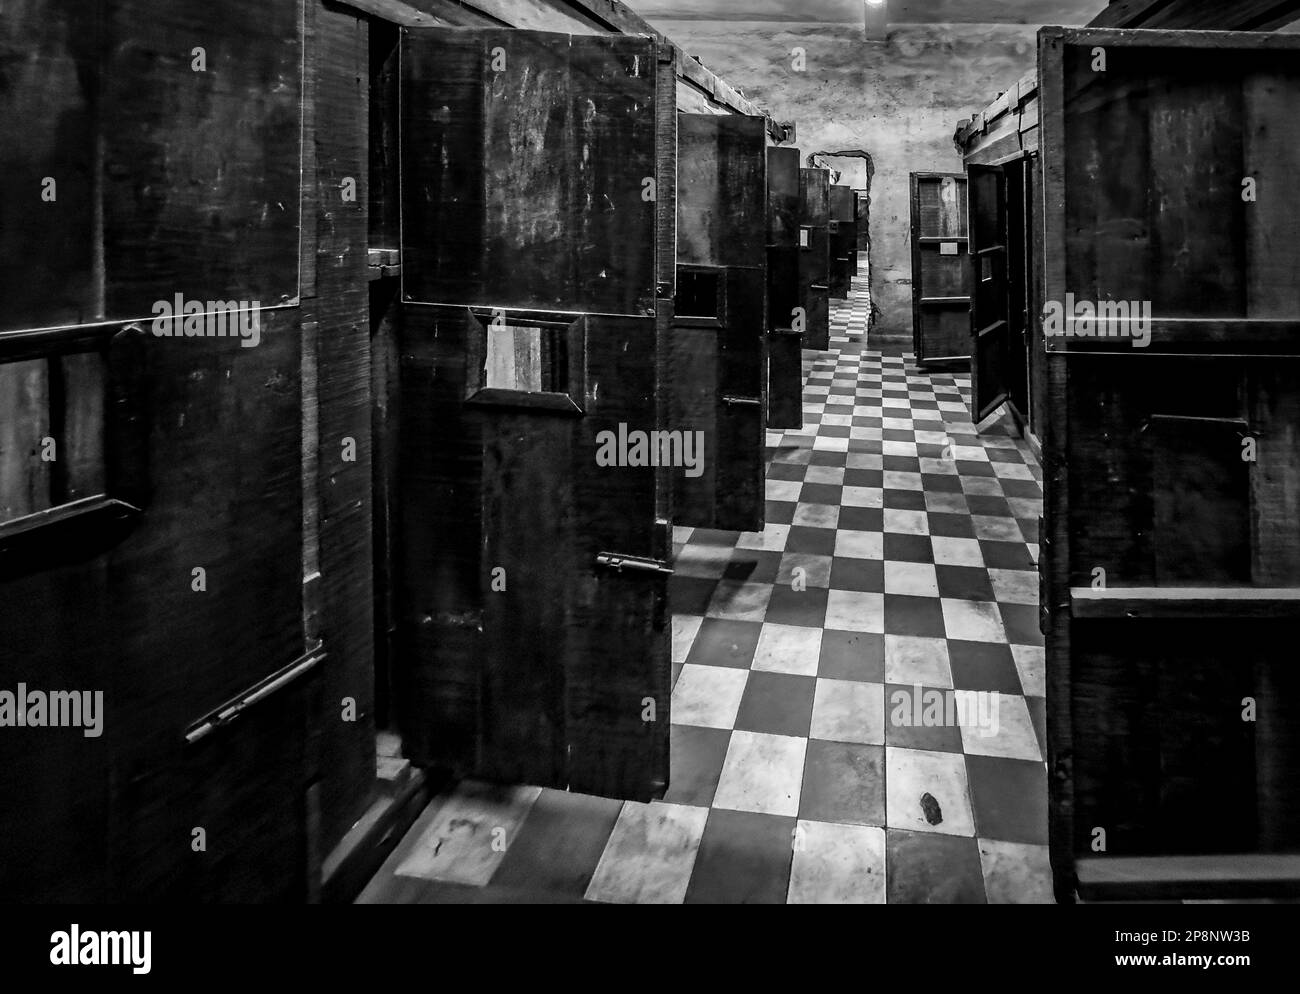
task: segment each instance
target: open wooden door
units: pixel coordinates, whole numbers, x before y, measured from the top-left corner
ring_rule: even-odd
[[[963,174],[916,173],[911,176],[911,222],[913,277],[914,350],[918,362],[923,365],[965,364],[971,355],[969,332],[971,293],[967,262],[967,180]]]
[[[767,155],[764,119],[758,117],[682,114],[678,117],[677,281],[670,389],[671,427],[703,442],[700,465],[674,475],[674,522],[683,526],[754,532],[764,529],[764,356],[766,341],[766,207]]]
[[[801,213],[799,233],[800,265],[800,304],[805,322],[804,348],[821,351],[829,348],[830,255],[829,250],[829,170],[804,168],[800,170]]]
[[[675,83],[671,49],[645,37],[577,37],[516,29],[408,29],[402,47],[403,326],[401,330],[396,705],[405,751],[415,762],[489,779],[646,800],[666,790],[669,717],[668,574],[671,480],[659,463],[688,455],[681,444],[658,445],[667,410],[662,394],[674,272]]]
[[[970,309],[972,392],[972,419],[978,424],[998,409],[1010,396],[1012,358],[1013,316],[1010,312],[1009,277],[1010,259],[1007,224],[1007,178],[1003,167],[973,165],[969,167],[971,248],[970,268],[973,291]]]
[[[857,246],[856,195],[850,187],[837,185],[830,188],[829,251],[831,258],[831,296],[836,299],[848,299],[852,288],[852,280],[856,272]]]
[[[796,329],[800,312],[799,275],[800,252],[799,248],[800,186],[799,149],[774,146],[768,150],[768,245],[767,428],[772,429],[801,429],[803,425],[802,398],[803,381],[801,352],[804,338],[803,329]]]

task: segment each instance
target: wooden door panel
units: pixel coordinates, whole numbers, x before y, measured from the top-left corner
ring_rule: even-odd
[[[831,278],[831,296],[840,299],[847,299],[852,289],[852,279],[856,271],[857,243],[855,195],[851,188],[837,185],[830,188],[830,249],[832,273]]]
[[[658,362],[669,312],[655,302],[657,284],[672,282],[672,263],[657,246],[674,221],[672,67],[648,38],[579,37],[494,29],[413,29],[403,36],[403,264],[405,301],[401,333],[400,530],[396,696],[407,756],[457,773],[644,800],[661,795],[667,784],[668,658],[666,470],[648,457],[666,415]]]
[[[653,109],[655,61],[625,38],[585,38],[571,45],[558,41],[570,36],[500,29],[429,29],[446,34],[438,46],[407,43],[404,49],[403,181],[406,210],[404,237],[404,291],[407,299],[425,303],[492,304],[506,308],[640,314],[653,313],[655,206],[650,181],[656,180]]]
[[[799,226],[800,204],[799,150],[793,148],[768,148],[768,253],[767,427],[773,429],[802,429],[802,395],[803,379],[801,353],[804,334],[793,327],[800,302],[799,283]]]
[[[922,365],[965,363],[972,354],[969,330],[971,279],[968,268],[967,195],[965,175],[956,174],[919,173],[911,176],[911,217],[913,284],[914,352]],[[957,334],[958,322],[967,327],[963,334]]]
[[[764,515],[764,404],[767,327],[767,149],[763,121],[752,117],[678,114],[678,292],[674,327],[671,425],[676,430],[702,434],[706,453],[699,476],[673,469],[675,522],[684,526],[740,531],[762,530]]]
[[[969,167],[971,280],[970,330],[973,341],[972,374],[972,417],[978,425],[1008,399],[1013,366],[1011,345],[1015,331],[1009,307],[1010,260],[1007,219],[1007,178],[1003,168],[973,165]]]
[[[804,348],[816,350],[829,349],[830,252],[829,239],[829,171],[822,169],[800,169],[801,186],[800,249],[800,294],[806,324]]]

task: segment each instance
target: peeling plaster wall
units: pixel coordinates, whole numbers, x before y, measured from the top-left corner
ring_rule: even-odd
[[[888,43],[866,43],[860,26],[808,22],[668,20],[651,17],[655,26],[781,120],[797,121],[800,151],[863,149],[871,154],[875,167],[871,205],[871,283],[878,315],[873,341],[911,339],[910,172],[962,170],[952,139],[957,122],[977,112],[1034,66],[1036,26],[1009,24],[912,24],[891,26]],[[805,51],[806,71],[794,70],[794,49]]]

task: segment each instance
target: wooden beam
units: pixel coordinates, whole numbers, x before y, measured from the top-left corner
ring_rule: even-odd
[[[344,5],[400,25],[415,27],[502,24],[521,29],[557,31],[565,33],[614,33],[654,37],[664,44],[674,45],[670,40],[619,0],[338,0]],[[774,121],[769,114],[674,44],[677,78],[693,89],[686,102],[694,106],[701,98],[732,113],[766,118],[768,135],[777,143],[792,141],[792,128]]]
[[[1157,29],[1271,31],[1300,19],[1300,0],[1239,0],[1233,3],[1225,3],[1221,0],[1117,0],[1100,13],[1088,26],[1097,27]]]
[[[1300,893],[1300,857],[1287,854],[1245,854],[1241,855],[1083,858],[1077,861],[1078,891],[1084,899],[1097,901],[1261,898],[1274,897],[1293,897]]]

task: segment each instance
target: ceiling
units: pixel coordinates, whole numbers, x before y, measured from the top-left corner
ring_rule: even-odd
[[[890,0],[890,23],[1004,23],[1084,25],[1106,6],[1106,0]],[[661,20],[679,19],[805,21],[840,23],[862,23],[864,0],[702,0],[628,0],[630,6],[645,17]]]

